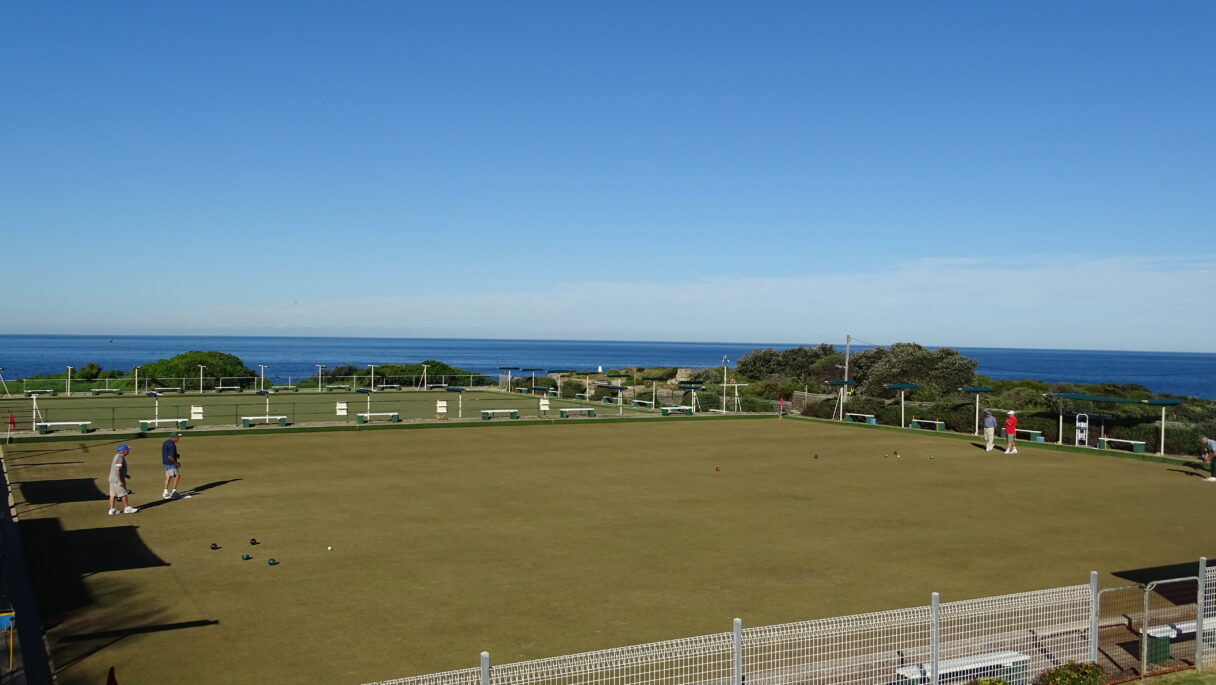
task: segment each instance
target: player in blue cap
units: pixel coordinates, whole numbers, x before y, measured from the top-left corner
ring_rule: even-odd
[[[130,477],[127,471],[127,463],[126,458],[130,450],[129,446],[123,444],[118,447],[112,460],[108,474],[109,492],[109,516],[120,513],[131,514],[136,513],[137,509],[129,505],[126,484]],[[117,500],[121,502],[123,509],[119,510],[115,505]]]
[[[180,432],[171,432],[168,439],[162,443],[162,465],[165,471],[165,479],[163,493],[163,499],[176,499],[180,497],[177,491],[177,487],[180,476],[180,456],[175,445],[180,438]]]

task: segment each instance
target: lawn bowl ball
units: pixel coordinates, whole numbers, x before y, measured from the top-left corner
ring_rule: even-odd
[[[256,538],[252,538],[248,541],[250,545],[258,545],[259,543]]]
[[[813,457],[814,459],[818,459],[821,457],[817,454],[814,454]]]
[[[274,558],[270,558],[266,561],[269,566],[273,566],[278,564],[277,560]]]
[[[333,547],[331,546],[327,546],[327,551],[332,551],[333,549]]]
[[[252,558],[251,555],[247,554],[242,554],[241,557],[242,560],[249,560]]]
[[[212,550],[216,550],[220,549],[218,544],[214,542],[210,544],[210,549]]]
[[[720,471],[720,467],[715,467],[715,471]]]

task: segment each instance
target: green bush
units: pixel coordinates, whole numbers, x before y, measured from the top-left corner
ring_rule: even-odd
[[[1036,685],[1102,685],[1104,681],[1104,674],[1101,668],[1095,664],[1089,663],[1083,663],[1069,662],[1069,663],[1044,671],[1035,680]]]

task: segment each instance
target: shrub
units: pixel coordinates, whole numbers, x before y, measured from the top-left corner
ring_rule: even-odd
[[[1095,664],[1089,663],[1083,663],[1069,662],[1069,663],[1044,671],[1035,680],[1036,685],[1102,685],[1104,681],[1104,674],[1101,668]]]

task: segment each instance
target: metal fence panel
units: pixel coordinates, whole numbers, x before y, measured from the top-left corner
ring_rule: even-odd
[[[743,631],[743,672],[748,685],[767,685],[781,683],[798,683],[808,685],[873,685],[894,682],[897,669],[922,663],[928,659],[930,644],[930,612],[928,606],[748,629]]]
[[[1138,584],[1104,589],[1099,592],[1098,641],[1098,664],[1106,675],[1106,682],[1114,682],[1139,676],[1141,671],[1139,638],[1142,625],[1144,590]]]
[[[1026,679],[1031,680],[1042,671],[1073,661],[1080,662],[1089,660],[1092,590],[1090,584],[941,604],[941,641],[940,656],[943,660],[1006,652],[1017,652],[1028,657]]]
[[[1189,577],[1152,582],[1147,585],[1144,593],[1142,628],[1140,638],[1142,671],[1145,676],[1196,666],[1197,596],[1199,584],[1197,578]]]

